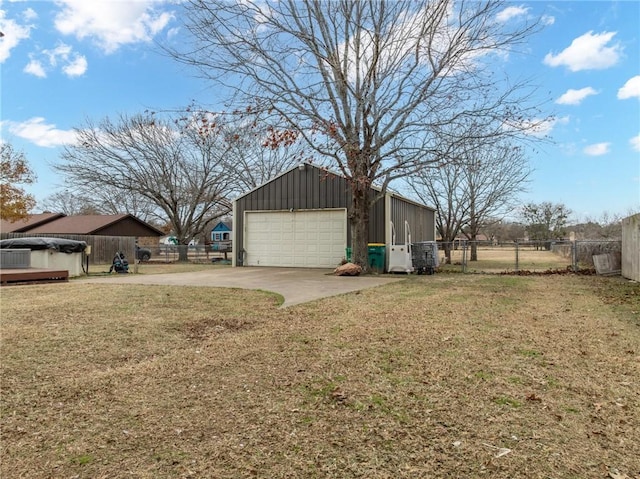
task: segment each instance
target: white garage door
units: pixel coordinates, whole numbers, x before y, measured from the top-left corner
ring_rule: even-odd
[[[246,252],[245,263],[249,266],[310,267],[329,268],[336,267],[345,256],[347,233],[346,209],[337,210],[272,211],[264,212],[247,212],[245,216],[245,248]]]

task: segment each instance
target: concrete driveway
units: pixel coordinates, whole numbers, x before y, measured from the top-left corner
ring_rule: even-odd
[[[207,271],[148,275],[140,274],[119,275],[115,274],[109,277],[89,278],[81,281],[92,283],[137,284],[186,286],[221,287],[265,290],[277,293],[284,297],[283,307],[378,286],[401,280],[403,277],[376,276],[348,277],[331,275],[332,270],[320,269],[253,267],[237,267],[235,268],[218,268]]]

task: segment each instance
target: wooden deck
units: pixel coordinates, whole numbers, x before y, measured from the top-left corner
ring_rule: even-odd
[[[59,270],[32,268],[28,269],[0,269],[0,286],[4,286],[26,284],[50,283],[59,282],[68,282],[69,278],[69,270]]]

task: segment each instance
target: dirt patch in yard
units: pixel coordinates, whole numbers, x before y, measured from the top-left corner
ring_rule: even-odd
[[[147,478],[214,477],[388,478],[409,477],[574,478],[636,477],[640,472],[640,370],[639,285],[610,278],[566,276],[469,276],[457,275],[415,276],[387,286],[277,310],[273,296],[256,291],[158,286],[66,284],[2,289],[2,352],[1,377],[2,477],[130,477]]]

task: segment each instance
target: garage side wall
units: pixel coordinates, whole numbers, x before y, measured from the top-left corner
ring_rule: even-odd
[[[369,243],[386,243],[385,236],[386,229],[385,212],[385,204],[384,197],[380,197],[370,208],[369,217]],[[348,241],[351,245],[351,238],[350,231],[349,229]],[[379,195],[377,191],[372,191],[372,194]]]
[[[435,212],[431,209],[405,200],[397,197],[391,196],[390,201],[390,208],[391,220],[395,226],[397,243],[404,243],[404,222],[408,221],[411,233],[412,242],[435,241]],[[391,243],[390,233],[386,242]]]

